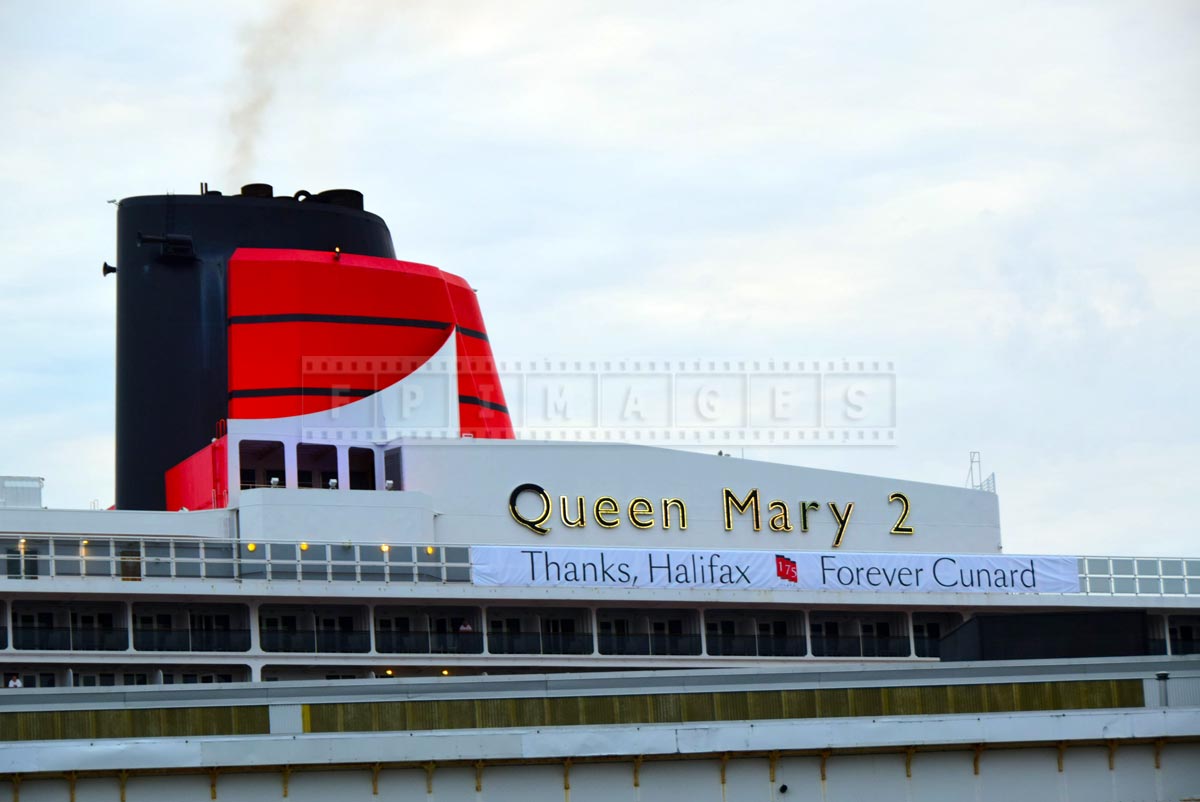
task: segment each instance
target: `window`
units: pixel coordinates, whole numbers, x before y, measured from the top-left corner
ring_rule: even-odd
[[[241,484],[242,489],[271,486],[271,480],[276,479],[281,486],[285,480],[284,448],[282,442],[272,441],[243,440],[239,444],[239,461]]]
[[[338,479],[338,469],[337,448],[332,445],[311,444],[305,443],[297,446],[297,464],[301,487],[324,488],[329,488],[331,481]],[[339,480],[338,486],[342,486]]]
[[[123,542],[118,544],[120,560],[120,576],[123,581],[140,581],[142,576],[142,564],[141,543],[136,542]]]
[[[368,448],[352,447],[349,452],[350,489],[371,490],[376,489],[375,474],[375,454],[373,450]]]

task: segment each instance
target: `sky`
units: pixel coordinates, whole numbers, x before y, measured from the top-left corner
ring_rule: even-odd
[[[701,2],[108,2],[101,4],[0,0],[0,334],[0,474],[45,476],[47,506],[107,506],[112,502],[115,280],[101,278],[100,263],[115,260],[113,198],[268,182],[282,192],[354,186],[389,224],[399,257],[463,274],[477,290],[497,357],[881,358],[897,365],[897,446],[748,449],[748,457],[953,485],[964,484],[971,450],[996,477],[1007,552],[1196,556],[1199,472],[1200,152],[1200,5],[1194,2],[909,3]]]

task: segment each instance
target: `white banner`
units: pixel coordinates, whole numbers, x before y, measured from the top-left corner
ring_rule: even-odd
[[[475,546],[471,548],[473,585],[519,587],[582,587],[813,590],[900,592],[1043,593],[1079,593],[1077,562],[1073,557],[1046,556],[831,553],[793,552],[664,550],[581,548],[535,548]]]

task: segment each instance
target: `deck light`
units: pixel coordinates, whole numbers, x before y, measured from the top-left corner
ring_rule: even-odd
[[[381,552],[382,552],[386,553],[390,551],[390,545],[386,544],[382,544],[380,547]]]
[[[433,555],[435,550],[433,546],[427,546],[426,549],[426,553],[430,555]]]
[[[443,669],[440,673],[444,676],[449,676],[450,673],[448,669]]]
[[[86,539],[85,539],[81,541],[81,545],[84,546],[88,545],[90,541]]]
[[[388,676],[393,676],[393,670],[389,668],[385,670],[385,674]]]
[[[301,541],[300,546],[301,551],[307,551],[309,547],[307,543],[308,542],[302,542]]]
[[[257,547],[255,543],[252,542],[247,544],[247,551],[251,552],[255,551]]]

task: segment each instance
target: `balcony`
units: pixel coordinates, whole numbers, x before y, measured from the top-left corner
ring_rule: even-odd
[[[892,636],[888,637],[862,637],[862,655],[869,657],[908,657],[910,653],[910,643],[907,636]]]
[[[347,631],[318,631],[312,630],[284,631],[268,630],[260,633],[262,651],[269,652],[323,653],[364,653],[370,650],[370,631],[351,630]]]
[[[570,655],[593,654],[593,637],[591,633],[583,632],[579,633],[542,633],[542,654],[557,654]]]
[[[217,631],[211,630],[198,631],[182,630],[140,630],[134,629],[134,649],[139,651],[216,652],[241,652],[248,651],[250,647],[250,631],[246,629]]]
[[[539,632],[519,632],[515,633],[491,632],[488,636],[488,652],[495,654],[541,654],[541,637]]]
[[[430,640],[428,632],[409,632],[381,631],[377,630],[375,635],[377,653],[390,653],[425,654],[430,653]]]
[[[806,640],[804,636],[760,636],[758,640],[758,652],[760,656],[791,657],[806,656]]]
[[[756,635],[738,635],[709,633],[707,637],[707,646],[708,654],[716,656],[755,656],[759,652]]]
[[[79,629],[75,630],[65,627],[19,627],[13,627],[13,648],[18,650],[103,651],[125,651],[128,647],[128,631],[124,629]]]
[[[483,652],[483,637],[481,633],[469,632],[467,633],[431,633],[430,638],[431,652],[439,654],[478,654]]]
[[[651,653],[655,655],[701,655],[701,635],[679,634],[652,634],[650,638]]]
[[[370,631],[316,631],[316,651],[320,653],[364,653],[370,651]]]
[[[812,652],[814,656],[837,657],[862,657],[862,642],[858,636],[813,636],[812,641]]]
[[[482,654],[482,636],[478,633],[447,633],[376,631],[376,651],[385,654]]]
[[[806,644],[804,636],[731,635],[710,633],[706,639],[708,654],[715,656],[749,656],[786,657],[805,656]]]
[[[657,634],[626,634],[622,635],[602,634],[599,638],[599,650],[602,655],[701,655],[701,640],[699,635],[683,634]]]
[[[903,636],[889,637],[863,637],[853,636],[825,637],[815,636],[812,640],[813,656],[840,657],[908,657],[910,646],[908,638]]]
[[[649,634],[600,634],[598,639],[599,653],[606,655],[649,655],[650,651]]]
[[[300,631],[289,631],[269,630],[260,632],[261,649],[266,652],[285,652],[316,653],[316,634],[314,630]]]
[[[940,639],[919,636],[914,639],[915,652],[917,656],[924,657],[940,657]]]

